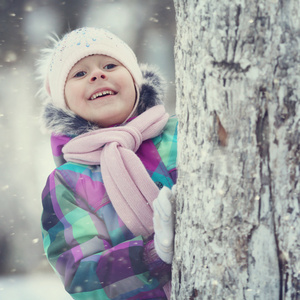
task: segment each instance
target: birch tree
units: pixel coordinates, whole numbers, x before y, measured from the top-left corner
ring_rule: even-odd
[[[299,178],[300,146],[300,107],[299,103],[300,87],[300,2],[296,0],[200,0],[174,0],[176,13],[177,34],[175,48],[177,103],[176,109],[179,120],[179,150],[178,161],[179,173],[177,191],[175,254],[173,264],[172,299],[271,299],[300,299],[300,222],[299,218],[300,186]]]

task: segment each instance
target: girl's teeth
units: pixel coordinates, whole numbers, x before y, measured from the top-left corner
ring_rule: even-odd
[[[115,94],[111,91],[103,91],[105,92],[101,92],[94,94],[91,98],[91,100],[93,100],[99,97],[107,95],[111,95]]]

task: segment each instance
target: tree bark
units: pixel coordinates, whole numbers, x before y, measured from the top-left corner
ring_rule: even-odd
[[[175,253],[173,264],[172,299],[271,299],[300,299],[300,223],[299,219],[300,185],[300,145],[300,107],[299,103],[300,87],[300,4],[298,0],[218,0],[174,0],[176,13],[177,32],[175,50],[177,101],[176,110],[179,120],[177,219],[176,224]]]

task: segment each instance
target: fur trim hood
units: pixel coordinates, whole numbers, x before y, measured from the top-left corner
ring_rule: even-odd
[[[87,132],[99,129],[99,125],[86,120],[69,110],[62,109],[55,106],[49,101],[44,107],[42,116],[43,126],[46,130],[59,135],[77,136]],[[159,72],[155,67],[146,65],[140,65],[143,77],[140,93],[139,104],[138,102],[137,111],[138,115],[144,112],[148,109],[159,104],[163,104],[166,84],[164,80],[159,73]]]

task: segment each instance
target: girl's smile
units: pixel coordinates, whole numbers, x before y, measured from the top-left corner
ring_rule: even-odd
[[[67,78],[65,86],[65,98],[67,106],[78,115],[87,120],[95,123],[102,127],[108,127],[115,124],[119,124],[124,122],[132,112],[135,106],[136,94],[133,78],[127,69],[123,65],[113,58],[103,55],[92,55],[82,59],[73,66]]]
[[[114,95],[117,93],[111,90],[106,90],[105,88],[103,89],[99,89],[101,90],[97,91],[94,93],[92,95],[89,99],[90,100],[94,100],[99,98],[102,97],[109,95]]]

